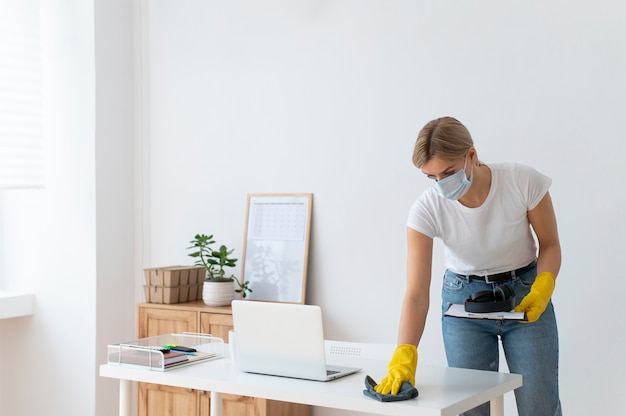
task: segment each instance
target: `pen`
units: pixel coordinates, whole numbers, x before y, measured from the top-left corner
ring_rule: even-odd
[[[182,352],[196,352],[196,349],[182,346],[177,345],[173,344],[167,344],[169,345],[165,345],[164,348],[168,348],[170,350]]]
[[[165,347],[153,346],[149,346],[145,347],[142,347],[154,351],[158,351],[162,353],[166,353],[170,351],[170,349]]]
[[[191,356],[195,356],[196,354],[192,352],[188,352],[177,350],[172,349],[169,351],[174,352],[185,354]]]

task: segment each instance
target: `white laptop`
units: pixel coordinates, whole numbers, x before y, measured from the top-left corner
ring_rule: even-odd
[[[326,365],[325,349],[321,308],[313,305],[291,304],[244,300],[233,300],[232,307],[235,335],[234,349],[235,363],[238,369],[245,372],[321,381],[328,381],[357,372],[361,368]]]

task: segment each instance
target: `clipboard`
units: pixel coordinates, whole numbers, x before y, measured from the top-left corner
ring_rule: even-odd
[[[443,314],[446,316],[461,318],[478,319],[505,320],[527,321],[527,318],[525,312],[500,312],[478,313],[473,313],[465,311],[464,305],[460,304],[454,304]]]

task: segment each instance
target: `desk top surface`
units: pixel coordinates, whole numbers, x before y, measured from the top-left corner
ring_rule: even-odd
[[[100,366],[100,375],[104,377],[143,382],[255,397],[385,415],[453,416],[522,386],[522,375],[422,365],[418,366],[416,374],[416,386],[419,392],[418,399],[391,403],[381,403],[363,395],[365,374],[379,381],[386,373],[387,361],[366,359],[351,360],[340,364],[362,367],[358,373],[328,382],[320,382],[238,372],[230,358],[226,357],[216,360],[192,365],[163,372],[105,364]]]

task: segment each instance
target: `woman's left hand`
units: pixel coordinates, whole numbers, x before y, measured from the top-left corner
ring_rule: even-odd
[[[555,287],[555,277],[553,273],[549,272],[543,272],[538,275],[535,280],[528,295],[524,297],[520,303],[515,309],[516,312],[525,312],[527,317],[528,322],[533,322],[537,321],[546,308],[549,302]]]

